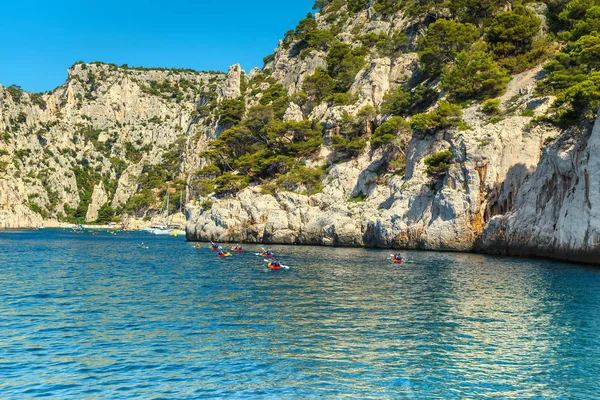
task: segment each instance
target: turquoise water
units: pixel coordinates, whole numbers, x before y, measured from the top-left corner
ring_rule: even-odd
[[[196,249],[182,238],[158,237],[140,233],[94,236],[57,230],[0,233],[0,399],[50,398],[276,398],[565,398],[600,398],[600,269],[548,261],[486,257],[481,255],[415,252],[416,264],[390,264],[388,250],[340,249],[274,246],[289,270],[269,271],[254,251],[220,260],[207,247]],[[136,248],[142,240],[150,249]]]

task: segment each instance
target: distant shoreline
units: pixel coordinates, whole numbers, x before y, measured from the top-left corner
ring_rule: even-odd
[[[0,232],[5,231],[32,231],[50,229],[72,229],[76,228],[79,224],[61,224],[57,226],[32,227],[16,227],[6,228],[0,227]],[[81,224],[82,229],[91,229],[100,230],[104,229],[121,230],[125,229],[119,226],[103,225],[93,225]]]

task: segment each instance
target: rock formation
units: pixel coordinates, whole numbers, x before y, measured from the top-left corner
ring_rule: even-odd
[[[381,110],[388,92],[423,83],[436,94],[424,111],[435,111],[448,96],[441,88],[440,77],[425,79],[415,46],[430,22],[398,11],[388,16],[374,11],[373,1],[350,13],[345,1],[330,2],[336,10],[302,21],[265,60],[265,67],[246,74],[239,65],[231,66],[227,74],[176,70],[133,68],[97,63],[77,63],[69,70],[67,83],[46,94],[27,93],[12,87],[0,89],[0,228],[31,227],[67,220],[101,220],[111,216],[138,227],[152,218],[157,219],[167,187],[185,194],[188,240],[334,245],[487,252],[497,254],[545,256],[598,263],[599,206],[598,202],[600,122],[592,129],[583,123],[562,129],[544,120],[555,98],[535,93],[544,76],[542,63],[513,75],[491,114],[480,100],[462,103],[462,122],[424,134],[409,129],[397,131],[394,140],[383,146],[371,145],[376,128],[393,119]],[[273,187],[275,183],[254,179],[240,190],[212,192],[203,187],[198,172],[213,166],[207,151],[222,134],[247,133],[247,126],[235,131],[254,106],[275,114],[281,124],[314,122],[323,128],[323,143],[311,157],[299,153],[292,168],[323,168],[322,189],[310,192],[301,184],[294,188]],[[306,90],[319,91],[306,82],[320,72],[334,77],[329,50],[334,42],[361,60],[342,90],[311,102]],[[348,120],[362,115],[360,122],[365,148],[353,157],[337,158],[335,144]],[[449,149],[451,164],[441,172],[430,171],[426,159]],[[548,32],[545,4],[533,3],[527,7],[541,19],[537,40]],[[232,179],[245,178],[229,164],[217,172]],[[311,26],[315,35],[306,37],[303,26]],[[382,48],[376,51],[365,46],[369,41]]]

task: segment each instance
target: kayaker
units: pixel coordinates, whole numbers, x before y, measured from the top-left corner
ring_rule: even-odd
[[[143,241],[140,246],[143,248],[146,247]]]
[[[400,253],[396,253],[394,256],[394,260],[402,260],[402,257]]]
[[[222,248],[220,246],[219,249],[218,253],[219,255],[223,255],[226,253],[224,253]]]
[[[412,256],[408,256],[407,259],[407,261],[412,262],[413,261],[413,257]]]
[[[279,267],[281,266],[279,261],[278,258],[275,258],[274,262],[273,260],[273,264],[275,267]]]

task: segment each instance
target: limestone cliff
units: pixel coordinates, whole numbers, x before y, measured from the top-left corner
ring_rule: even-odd
[[[550,29],[547,3],[529,3],[525,6],[488,2],[477,16],[459,7],[470,2],[446,2],[432,12],[387,1],[352,2],[320,1],[323,11],[300,22],[296,30],[288,32],[263,67],[247,74],[237,64],[224,73],[135,68],[97,63],[75,63],[65,84],[46,94],[25,93],[14,87],[0,88],[0,227],[31,227],[54,221],[122,219],[137,228],[143,220],[159,219],[163,197],[170,186],[173,199],[183,194],[186,210],[188,239],[265,243],[287,243],[410,248],[548,256],[597,263],[599,223],[595,196],[600,166],[596,156],[600,135],[600,121],[594,129],[580,120],[566,127],[551,119],[559,93],[539,91],[546,76],[542,66],[558,49],[544,39]],[[454,18],[461,36],[468,29],[475,35],[460,54],[447,54],[435,75],[424,67],[420,43],[435,21]],[[490,24],[492,15],[513,13],[494,22],[526,21],[532,30],[531,52],[507,59],[497,55],[511,46],[491,42],[491,28],[480,29],[471,23]],[[465,68],[480,66],[471,75],[491,77],[470,83],[471,76],[458,74],[473,97],[453,93],[447,79],[462,61]],[[395,92],[403,109],[390,111],[386,104]],[[493,92],[476,92],[487,84]]]
[[[534,118],[546,116],[554,98],[534,95],[539,82],[545,77],[541,65],[512,76],[504,93],[498,98],[501,117],[493,117],[476,102],[463,109],[463,127],[441,130],[433,135],[401,134],[393,144],[375,149],[369,145],[358,157],[342,162],[333,158],[332,138],[340,133],[344,112],[354,116],[367,105],[380,109],[386,93],[394,88],[420,78],[418,58],[414,45],[423,28],[422,21],[409,18],[401,11],[389,16],[375,14],[372,8],[348,16],[343,6],[335,16],[315,14],[317,29],[337,31],[336,39],[357,48],[365,35],[374,34],[390,37],[401,31],[408,36],[404,50],[383,56],[372,52],[367,54],[364,65],[356,74],[348,92],[354,99],[351,104],[323,103],[311,109],[291,103],[285,115],[286,120],[318,120],[325,128],[325,143],[317,157],[304,160],[311,165],[328,164],[321,192],[309,196],[300,190],[271,192],[261,185],[251,185],[232,196],[208,195],[188,205],[188,238],[192,240],[389,247],[536,255],[597,262],[599,221],[593,195],[598,168],[594,156],[600,130],[597,126],[592,135],[586,127],[561,129]],[[306,80],[320,68],[327,69],[327,52],[322,49],[306,49],[287,37],[267,60],[265,69],[293,95],[304,90]],[[428,156],[449,148],[453,156],[452,164],[441,178],[431,177],[424,162]],[[528,6],[542,20],[541,37],[547,32],[545,4],[536,3]],[[390,117],[381,112],[366,124],[379,125]],[[366,129],[367,140],[374,130]]]
[[[37,227],[45,219],[49,224],[59,219],[95,221],[101,209],[124,219],[156,216],[161,206],[167,180],[184,182],[188,170],[195,167],[194,155],[215,133],[216,120],[197,114],[197,107],[211,100],[234,96],[240,91],[239,66],[237,77],[220,73],[202,73],[186,70],[143,69],[97,63],[76,63],[69,71],[66,83],[47,94],[26,93],[17,87],[0,88],[0,228]],[[143,184],[157,175],[160,181],[152,185]],[[144,198],[138,197],[144,188]]]
[[[599,263],[598,255],[600,250],[600,197],[600,178],[598,174],[600,170],[600,115],[591,133],[581,135],[574,131],[566,132],[545,149],[540,161],[526,179],[522,182],[521,189],[513,201],[514,205],[508,213],[496,216],[490,220],[477,244],[477,249],[487,252],[507,255],[540,256],[594,263]]]
[[[402,176],[388,171],[388,164],[398,156],[398,148],[373,151],[369,149],[354,161],[333,165],[325,181],[325,187],[321,193],[310,196],[293,193],[263,194],[260,187],[249,187],[233,198],[215,199],[211,209],[205,210],[200,207],[189,206],[188,234],[191,238],[234,241],[397,247],[469,251],[473,249],[478,235],[492,216],[510,210],[521,185],[537,166],[545,139],[560,134],[554,127],[533,125],[529,116],[510,116],[498,122],[490,121],[478,105],[466,109],[464,115],[470,129],[455,133],[443,132],[429,138],[411,137],[406,152],[406,171]],[[514,77],[500,105],[505,108],[520,104],[542,114],[548,106],[549,99],[532,99],[530,92],[541,75],[537,68]],[[456,156],[455,161],[442,181],[436,181],[427,175],[424,160],[428,154],[450,147]],[[360,193],[367,198],[356,198]],[[515,93],[523,93],[515,98]]]

